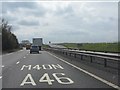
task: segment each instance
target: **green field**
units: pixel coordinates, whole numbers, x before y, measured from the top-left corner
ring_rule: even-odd
[[[120,52],[120,45],[117,44],[119,43],[62,43],[59,45],[62,45],[68,48],[78,49],[85,50],[95,51],[106,52],[111,52],[116,53]],[[118,50],[118,48],[119,48],[119,49]]]

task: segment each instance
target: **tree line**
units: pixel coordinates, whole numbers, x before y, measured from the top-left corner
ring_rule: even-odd
[[[16,49],[19,48],[19,44],[16,36],[11,32],[12,28],[12,26],[8,24],[8,22],[6,20],[2,19],[2,24],[0,25],[0,29],[2,32],[2,49],[3,51]]]

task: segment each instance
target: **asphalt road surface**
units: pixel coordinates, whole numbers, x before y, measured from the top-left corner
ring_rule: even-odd
[[[2,79],[2,88],[119,88],[118,86],[97,76],[81,68],[76,66],[73,64],[68,62],[63,59],[52,54],[46,51],[40,51],[40,53],[39,54],[35,53],[31,54],[30,55],[29,50],[23,50],[9,54],[3,55],[2,59],[3,63],[2,68],[3,66]]]

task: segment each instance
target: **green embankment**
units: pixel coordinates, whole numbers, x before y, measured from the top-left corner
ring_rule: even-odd
[[[41,47],[45,48],[49,48],[49,45],[42,44],[44,45]]]
[[[64,43],[60,44],[68,48],[79,49],[86,50],[95,51],[108,52],[114,52],[112,53],[120,52],[119,49],[120,51],[120,45],[117,43]]]

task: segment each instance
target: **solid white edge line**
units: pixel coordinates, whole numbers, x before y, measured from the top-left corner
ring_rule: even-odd
[[[48,52],[50,55],[54,57],[67,64],[85,73],[86,74],[87,74],[92,77],[110,86],[119,90],[120,90],[120,87],[108,81],[103,79],[104,78],[100,78],[100,77],[93,74],[83,69],[72,64],[66,61],[65,60],[58,57]]]

